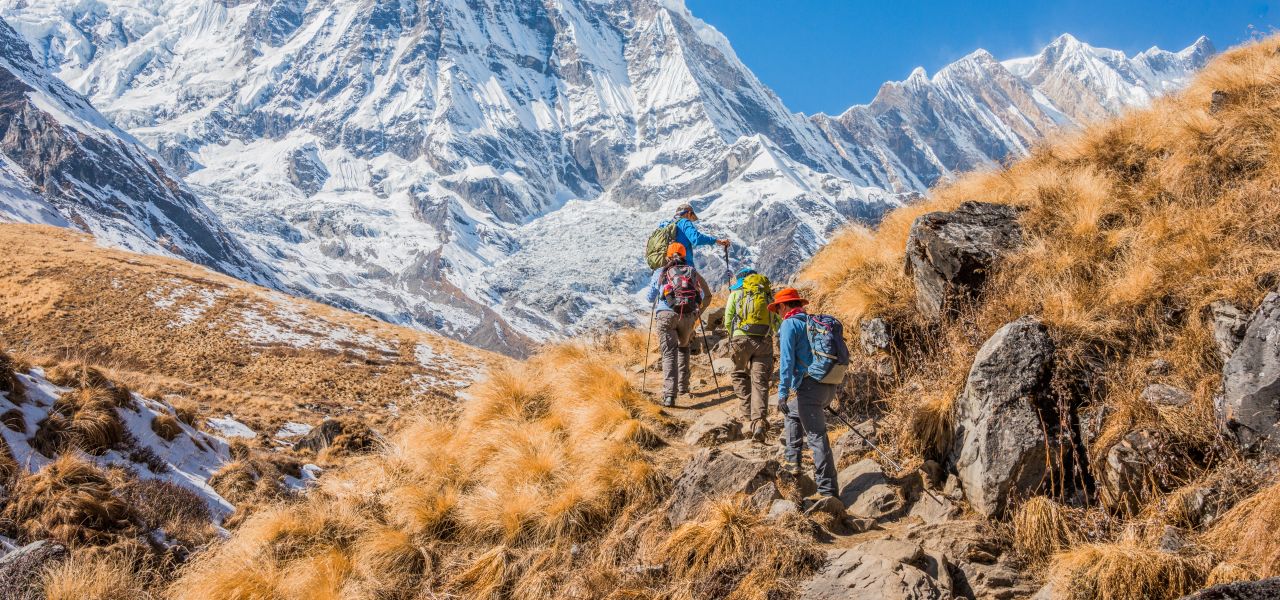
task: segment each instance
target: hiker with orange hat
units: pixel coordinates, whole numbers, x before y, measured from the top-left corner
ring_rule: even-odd
[[[687,261],[687,250],[683,244],[674,241],[667,248],[665,265],[654,272],[649,286],[647,300],[655,304],[655,320],[657,328],[664,375],[662,405],[669,407],[674,406],[678,394],[688,394],[690,383],[690,347],[700,315],[710,301],[712,293],[705,279]]]
[[[809,319],[805,307],[808,303],[795,288],[784,288],[778,292],[768,309],[783,318],[779,333],[779,372],[778,409],[784,415],[785,457],[792,474],[800,474],[803,446],[806,442],[812,454],[818,491],[822,496],[837,497],[839,492],[836,468],[827,431],[824,409],[834,398],[836,386],[830,383],[824,383],[811,376],[810,368],[814,361],[814,350],[811,344],[809,329]]]

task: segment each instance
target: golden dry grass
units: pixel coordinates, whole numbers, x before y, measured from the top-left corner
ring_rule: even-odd
[[[911,354],[897,359],[897,373],[883,401],[892,444],[923,458],[937,447],[938,432],[945,432],[946,400],[958,393],[975,350],[1001,326],[1026,314],[1037,315],[1048,325],[1057,343],[1063,401],[1111,405],[1105,434],[1088,450],[1096,461],[1125,433],[1142,428],[1160,430],[1178,451],[1191,449],[1199,460],[1211,461],[1223,449],[1212,420],[1212,396],[1222,368],[1213,344],[1207,306],[1227,299],[1248,311],[1273,287],[1280,267],[1280,153],[1279,38],[1272,38],[1224,53],[1205,68],[1185,92],[1155,101],[1151,106],[1039,145],[1028,157],[997,171],[971,174],[937,188],[927,200],[890,213],[876,231],[853,227],[824,247],[798,277],[822,310],[839,315],[850,327],[868,317],[884,317]],[[940,323],[927,320],[916,311],[914,286],[904,271],[904,250],[912,221],[927,212],[951,210],[967,199],[1018,206],[1027,244],[1001,261],[978,300],[961,308],[960,317]],[[1192,407],[1175,410],[1139,410],[1130,402],[1148,382],[1145,366],[1158,357],[1173,364],[1166,382],[1195,392]],[[1207,112],[1213,91],[1226,91],[1228,100],[1214,115]],[[1171,477],[1173,483],[1197,475],[1192,471]]]
[[[151,420],[150,427],[153,432],[167,441],[171,441],[181,434],[182,430],[176,417],[162,413],[157,415]]]
[[[158,597],[150,593],[150,581],[137,571],[137,565],[129,557],[99,556],[75,554],[68,560],[57,564],[43,571],[39,584],[47,600],[147,600]]]
[[[16,360],[0,349],[0,393],[4,393],[11,403],[22,404],[25,400],[25,389],[20,380],[16,377],[16,373],[24,371]]]
[[[104,471],[76,453],[66,453],[34,474],[20,478],[12,491],[10,500],[0,512],[0,520],[7,524],[19,540],[25,543],[43,539],[53,539],[73,547],[90,545],[104,546],[136,537],[140,532],[133,508],[113,493],[115,486]]]
[[[1202,542],[1215,550],[1226,560],[1248,569],[1262,577],[1280,576],[1280,539],[1275,535],[1280,529],[1280,483],[1262,490],[1244,500],[1223,515],[1203,536]]]
[[[89,237],[65,229],[4,223],[0,228],[0,246],[6,247],[6,258],[0,265],[0,347],[47,359],[80,363],[89,368],[78,374],[50,371],[51,379],[83,386],[77,379],[99,377],[147,392],[146,396],[184,398],[215,414],[232,413],[258,431],[274,431],[283,421],[315,422],[325,414],[348,414],[378,428],[390,424],[390,403],[402,410],[451,412],[456,409],[450,380],[506,359],[438,336],[385,323],[304,300],[284,296],[181,261],[98,247]],[[278,327],[310,341],[296,345],[262,337],[263,324]],[[419,345],[446,359],[423,366],[417,359]]]
[[[1043,561],[1081,541],[1083,537],[1079,521],[1071,508],[1065,507],[1046,497],[1033,497],[1024,503],[1014,515],[1012,519],[1014,548],[1024,556],[1036,562]]]
[[[1201,588],[1205,579],[1205,569],[1201,561],[1128,543],[1086,544],[1054,556],[1050,571],[1050,577],[1060,595],[1071,600],[1161,600],[1178,598]]]

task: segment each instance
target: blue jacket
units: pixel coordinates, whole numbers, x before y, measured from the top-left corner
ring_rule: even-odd
[[[807,314],[800,313],[792,317],[785,319],[781,326],[779,336],[779,351],[780,355],[778,401],[783,403],[792,391],[797,390],[812,361],[812,353],[807,334]]]
[[[686,250],[686,259],[687,263],[697,268],[694,249],[699,246],[706,246],[715,244],[718,238],[704,234],[698,230],[692,221],[682,217],[676,221],[676,232],[675,241],[683,245]],[[660,228],[668,225],[672,222],[668,220],[660,224]]]
[[[657,312],[668,311],[674,312],[661,296],[661,289],[663,286],[663,275],[666,271],[666,267],[655,270],[652,275],[650,283],[647,290],[646,301],[653,303],[657,299],[655,309]],[[705,279],[695,270],[697,283],[702,294],[702,298],[701,307],[705,307],[710,301],[712,297],[712,293]]]

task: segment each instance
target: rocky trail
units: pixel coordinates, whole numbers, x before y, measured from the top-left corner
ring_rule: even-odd
[[[857,434],[829,415],[829,433],[837,463],[842,506],[816,501],[811,459],[806,451],[803,473],[797,478],[783,470],[782,419],[770,399],[768,442],[753,442],[740,419],[738,400],[732,391],[728,360],[715,351],[724,333],[720,328],[706,340],[713,347],[711,360],[695,346],[690,394],[679,397],[676,407],[664,410],[678,425],[665,437],[664,463],[678,473],[666,515],[672,526],[691,520],[708,499],[743,494],[770,519],[793,522],[809,530],[827,556],[825,567],[800,585],[800,599],[855,598],[913,599],[982,598],[1008,599],[1034,597],[1040,584],[1015,557],[1004,540],[987,521],[964,508],[954,475],[944,481],[941,469],[894,473]],[[639,365],[631,373],[635,384],[656,402],[662,390],[661,358],[655,348],[649,355],[647,379]],[[871,419],[854,424],[862,434],[874,441],[877,427]],[[708,321],[715,327],[718,311],[710,311]]]

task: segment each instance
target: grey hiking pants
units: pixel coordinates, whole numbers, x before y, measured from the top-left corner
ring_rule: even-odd
[[[742,419],[749,427],[755,420],[764,420],[767,416],[767,401],[774,360],[772,336],[738,335],[730,339],[730,356],[734,365],[732,376],[733,389],[741,404]]]
[[[792,464],[800,465],[804,443],[811,449],[815,469],[815,480],[820,494],[838,496],[839,492],[836,468],[827,432],[824,410],[834,397],[836,386],[832,384],[822,384],[808,377],[804,377],[797,391],[784,407],[785,457]]]
[[[675,398],[679,392],[687,392],[689,388],[690,372],[690,344],[694,335],[698,315],[694,313],[680,315],[672,311],[659,311],[655,317],[664,374],[663,398]]]

